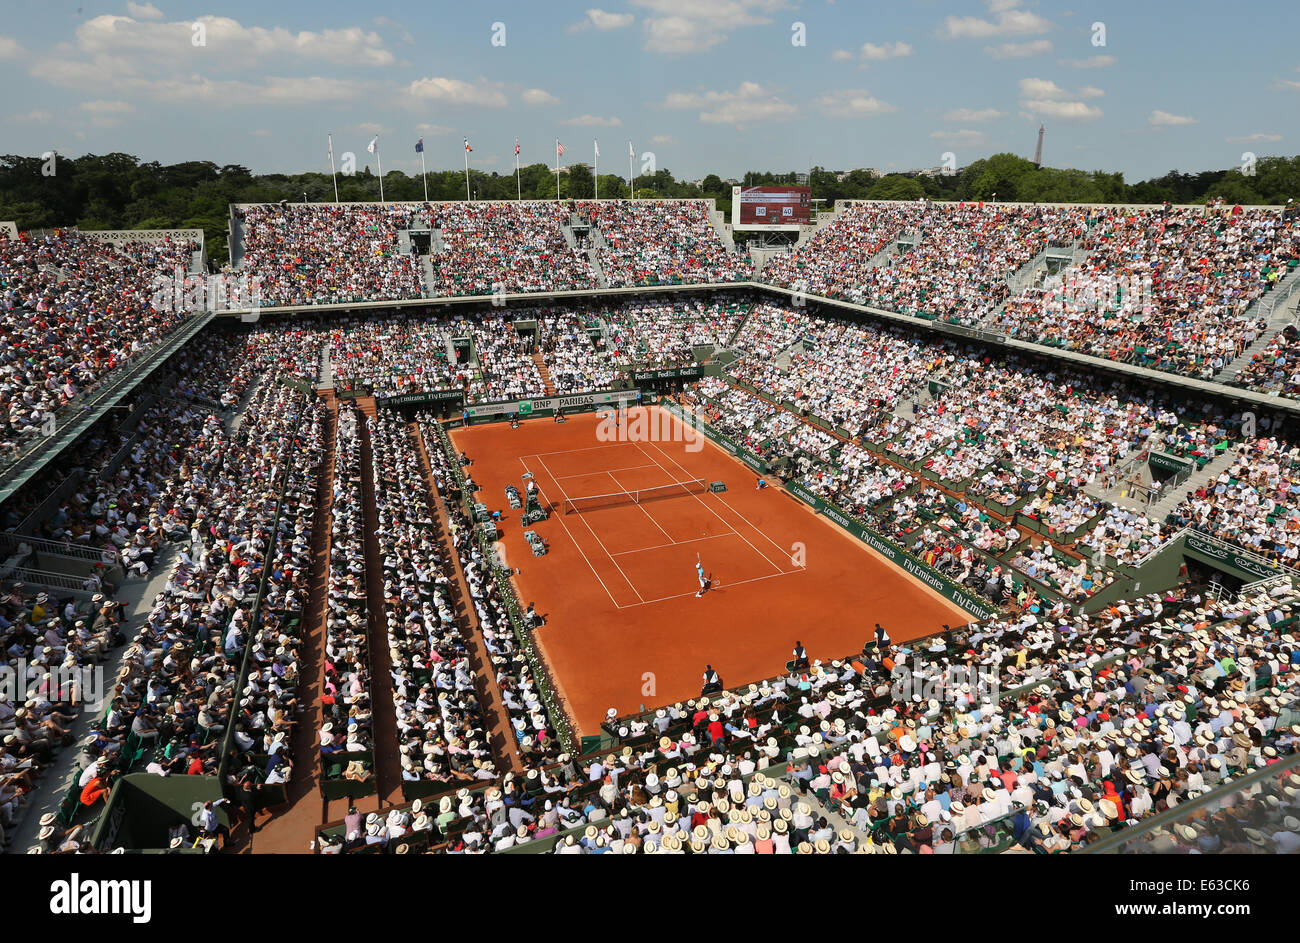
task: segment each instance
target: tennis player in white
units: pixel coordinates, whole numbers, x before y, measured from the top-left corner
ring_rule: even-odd
[[[700,597],[706,592],[708,581],[700,559],[699,553],[697,559],[696,569],[699,582],[700,588],[696,595],[696,599]]]

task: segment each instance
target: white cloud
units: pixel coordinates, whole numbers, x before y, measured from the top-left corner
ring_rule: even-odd
[[[1272,143],[1282,140],[1282,135],[1274,133],[1256,133],[1240,137],[1229,137],[1224,140],[1229,143]]]
[[[505,107],[508,103],[506,95],[498,83],[491,83],[484,80],[474,83],[440,76],[417,79],[410,83],[408,90],[411,96],[421,101],[431,101],[443,104],[499,108]]]
[[[1080,69],[1096,69],[1108,67],[1116,62],[1116,57],[1109,55],[1097,55],[1082,59],[1058,59],[1058,64],[1064,67]]]
[[[1064,101],[1043,99],[1021,101],[1021,106],[1030,117],[1047,117],[1064,120],[1095,120],[1103,115],[1101,109],[1079,101]]]
[[[863,44],[860,51],[863,59],[873,61],[882,61],[890,59],[911,56],[914,48],[908,43],[897,41],[878,45],[868,42]]]
[[[415,125],[415,131],[422,135],[444,135],[452,133],[452,129],[445,126],[426,123],[420,123]]]
[[[948,112],[943,116],[944,120],[959,123],[982,122],[995,120],[1005,116],[1005,113],[992,108],[980,109],[959,108]]]
[[[983,132],[971,129],[962,129],[955,131],[944,131],[938,130],[931,133],[931,138],[945,144],[972,146],[984,143],[986,136]]]
[[[568,26],[568,32],[573,33],[581,32],[592,28],[603,31],[608,31],[623,28],[631,24],[635,18],[633,14],[622,14],[612,13],[596,8],[586,10],[586,18]]]
[[[122,118],[135,110],[133,105],[127,102],[119,100],[94,100],[81,103],[78,107],[80,112],[84,113],[91,126],[102,128],[113,127],[120,124]]]
[[[1273,87],[1279,90],[1300,90],[1300,81],[1290,80],[1278,80]]]
[[[1192,117],[1173,114],[1162,110],[1153,110],[1148,117],[1148,124],[1152,127],[1163,127],[1184,126],[1198,123],[1198,119]]]
[[[140,20],[158,20],[163,19],[164,15],[162,11],[152,4],[148,2],[142,3],[128,2],[126,5],[129,15]]]
[[[363,122],[352,126],[346,130],[359,132],[370,136],[383,135],[387,135],[393,133],[391,128],[382,125],[376,122]]]
[[[788,120],[796,116],[797,110],[794,105],[784,102],[770,90],[754,82],[743,82],[736,91],[680,92],[669,94],[661,106],[670,109],[700,109],[699,120],[707,124],[729,124],[739,127],[759,122]]]
[[[16,40],[4,36],[0,36],[0,59],[16,58],[23,53],[22,47]]]
[[[895,112],[897,108],[872,96],[868,91],[859,89],[851,89],[830,92],[816,99],[815,103],[825,115],[844,118],[867,117]]]
[[[669,54],[699,53],[714,47],[729,38],[726,31],[740,27],[763,25],[773,22],[767,14],[793,7],[787,0],[631,0],[632,5],[651,11],[642,24],[645,34],[644,48],[648,51]]]
[[[50,121],[53,118],[50,112],[38,109],[27,113],[11,116],[12,121],[24,123],[41,123]]]
[[[1105,92],[1095,87],[1085,86],[1075,91],[1069,91],[1057,85],[1054,81],[1037,78],[1020,79],[1019,86],[1021,96],[1026,98],[1045,99],[1060,99],[1069,98],[1088,99],[1104,97]]]
[[[566,126],[581,127],[619,127],[622,123],[618,117],[605,117],[589,114],[583,115],[563,120],[561,124]]]
[[[832,52],[832,61],[844,62],[845,61],[852,61],[854,57],[852,53],[846,50],[841,49],[837,49]]]
[[[246,26],[229,17],[201,16],[193,21],[163,22],[142,22],[121,16],[101,15],[78,26],[75,39],[76,50],[94,57],[129,57],[139,70],[158,65],[182,65],[192,69],[195,56],[205,54],[207,65],[234,70],[282,58],[379,67],[394,65],[396,59],[384,46],[381,36],[357,27],[294,32],[281,27],[270,28]],[[194,47],[191,42],[193,23],[202,23],[205,29],[205,47]]]
[[[1013,9],[1004,9],[999,12],[995,9],[997,16],[995,21],[972,16],[947,16],[937,35],[946,39],[972,38],[983,39],[1043,34],[1052,28],[1051,22],[1029,11]]]
[[[521,100],[526,104],[534,106],[544,106],[558,104],[559,99],[544,90],[535,88],[525,89],[521,96]]]
[[[659,135],[656,135],[651,138],[651,142],[657,145],[664,146],[675,144],[676,140],[674,136],[670,134],[663,134]]]
[[[118,115],[125,114],[135,111],[134,106],[127,102],[119,100],[92,100],[80,104],[78,109],[87,113],[101,115]]]
[[[1053,45],[1050,40],[1042,39],[1016,43],[1006,43],[996,46],[986,46],[984,51],[995,60],[1009,60],[1026,58],[1047,53],[1052,51]]]

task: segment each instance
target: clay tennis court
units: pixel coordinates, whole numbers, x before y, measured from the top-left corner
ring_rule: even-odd
[[[514,430],[503,422],[452,430],[453,443],[475,462],[468,470],[481,489],[477,499],[502,512],[501,537],[522,604],[533,603],[547,621],[537,636],[568,711],[583,735],[595,733],[610,706],[622,714],[699,695],[704,664],[711,663],[729,688],[780,673],[797,638],[814,658],[833,658],[861,648],[879,621],[897,642],[970,621],[970,616],[774,486],[758,492],[754,472],[710,441],[695,438],[667,413],[654,407],[656,441],[600,441],[597,414],[582,414],[560,425],[549,419],[529,420]],[[533,474],[552,517],[529,528],[520,527],[521,511],[509,509],[504,488],[522,485],[525,472]],[[547,542],[548,554],[534,558],[522,533],[532,528]],[[697,599],[696,555],[713,581],[713,589]],[[725,481],[727,493],[708,492],[711,481]],[[701,479],[706,487],[680,485]]]

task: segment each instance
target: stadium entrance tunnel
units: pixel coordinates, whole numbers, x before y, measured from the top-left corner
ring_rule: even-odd
[[[204,803],[223,798],[219,780],[216,776],[186,776],[162,777],[151,774],[129,774],[116,782],[90,840],[102,853],[121,847],[128,851],[168,850],[170,841],[169,830],[179,825],[193,826],[196,814]],[[228,830],[230,825],[226,804],[215,807],[219,824]]]

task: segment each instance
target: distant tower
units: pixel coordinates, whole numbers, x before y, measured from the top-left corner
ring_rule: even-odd
[[[1044,134],[1045,130],[1044,126],[1040,124],[1040,127],[1038,131],[1037,142],[1034,160],[1036,167],[1041,168],[1042,164],[1042,151]]]

